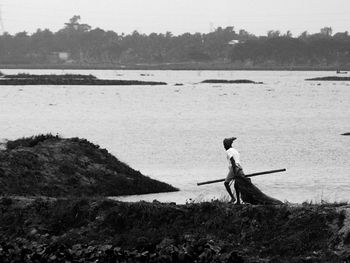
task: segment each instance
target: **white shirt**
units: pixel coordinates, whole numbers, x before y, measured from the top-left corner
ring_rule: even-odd
[[[231,147],[232,148],[229,148],[226,152],[227,155],[227,159],[229,163],[229,168],[233,167],[232,166],[231,162],[230,160],[232,156],[233,158],[234,159],[236,164],[241,165],[240,162],[240,156],[239,152],[235,149]]]

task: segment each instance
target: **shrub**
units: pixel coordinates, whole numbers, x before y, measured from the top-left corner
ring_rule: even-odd
[[[50,133],[46,134],[42,134],[34,136],[29,137],[25,137],[18,139],[12,141],[10,140],[6,142],[6,149],[10,150],[15,149],[21,147],[33,147],[42,142],[49,139],[60,139],[59,135],[53,135]]]

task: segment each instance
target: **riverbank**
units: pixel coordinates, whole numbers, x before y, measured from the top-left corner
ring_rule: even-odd
[[[55,69],[78,70],[209,70],[219,70],[258,71],[335,71],[339,70],[339,66],[307,66],[309,65],[301,66],[277,66],[255,65],[243,66],[239,64],[220,62],[182,62],[177,63],[166,63],[122,64],[4,64],[0,65],[0,69]],[[341,68],[342,71],[350,71],[349,65]]]
[[[306,79],[306,81],[350,81],[350,77],[344,77],[332,76],[329,76],[325,77],[321,77]]]
[[[57,75],[53,74],[47,75],[40,75],[20,73],[21,74],[9,75],[0,75],[0,85],[18,85],[22,86],[27,85],[81,85],[88,86],[86,85],[104,86],[135,85],[168,85],[164,82],[149,81],[131,80],[105,79],[99,79],[92,75],[72,74],[65,74]]]
[[[85,260],[85,262],[94,262],[98,260],[105,262],[171,262],[343,262],[349,259],[350,207],[345,204],[321,204],[315,205],[308,203],[300,205],[259,206],[245,205],[238,206],[218,201],[180,205],[173,203],[146,202],[124,203],[101,198],[97,199],[89,198],[36,198],[7,196],[0,198],[0,228],[1,238],[0,261],[5,262],[12,260],[32,260],[51,262]]]

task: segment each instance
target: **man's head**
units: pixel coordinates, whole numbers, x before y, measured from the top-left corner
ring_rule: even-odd
[[[236,137],[232,137],[230,138],[226,138],[223,140],[223,144],[226,151],[227,150],[232,147],[232,145],[233,141],[237,139]]]

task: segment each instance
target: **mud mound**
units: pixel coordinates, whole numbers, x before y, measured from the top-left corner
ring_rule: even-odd
[[[7,142],[7,149],[0,151],[0,194],[23,195],[39,195],[55,197],[60,196],[112,196],[176,191],[177,189],[165,183],[160,182],[143,175],[117,159],[106,150],[83,139],[76,138],[64,139],[57,136],[47,135],[41,135],[33,137],[20,139]]]
[[[251,80],[243,79],[233,80],[215,79],[210,79],[200,82],[203,83],[222,84],[262,84],[262,82],[256,82]]]
[[[73,74],[57,75],[53,74],[47,75],[40,75],[20,73],[15,75],[5,75],[1,76],[0,81],[0,85],[167,85],[167,83],[163,82],[150,81],[128,80],[103,79],[99,79],[92,75]]]
[[[350,81],[350,77],[344,77],[332,76],[328,76],[326,77],[318,77],[314,78],[306,79],[306,81]]]

